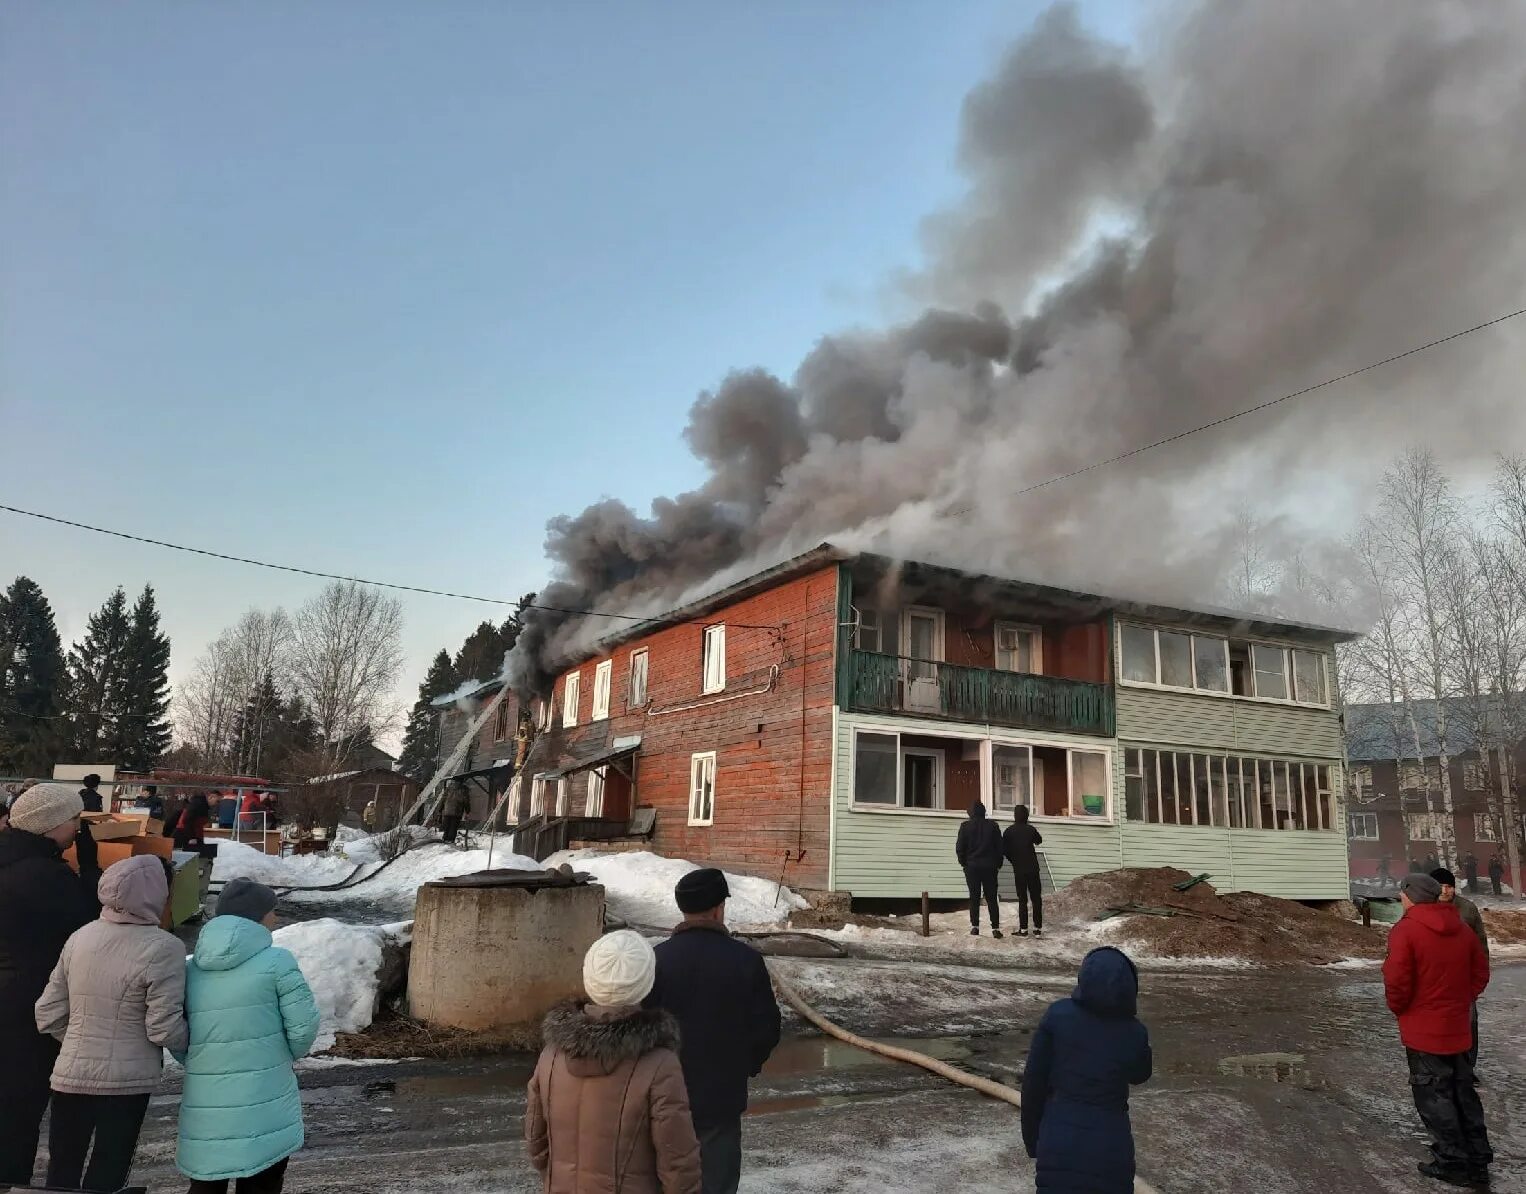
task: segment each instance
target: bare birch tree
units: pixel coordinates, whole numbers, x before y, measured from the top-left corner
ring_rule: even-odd
[[[266,676],[279,685],[286,683],[293,632],[291,620],[283,610],[264,611],[252,608],[233,626],[223,631],[197,660],[176,697],[176,728],[182,742],[195,748],[206,767],[229,771],[240,770],[246,762],[238,757],[238,720],[245,713]]]
[[[394,688],[402,666],[401,642],[402,608],[399,600],[349,581],[332,583],[295,613],[291,659],[292,682],[312,712],[319,729],[321,747],[327,751],[326,772],[339,770],[358,735],[379,734],[392,727],[400,711]]]

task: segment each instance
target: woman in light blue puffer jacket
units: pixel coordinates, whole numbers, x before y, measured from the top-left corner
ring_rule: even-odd
[[[239,878],[229,883],[218,900],[216,915],[201,931],[187,972],[186,1005],[189,1034],[179,1128],[177,1167],[192,1179],[191,1194],[221,1194],[235,1178],[239,1194],[279,1194],[288,1158],[302,1147],[304,1138],[300,1096],[292,1063],[310,1050],[318,1032],[319,1015],[314,998],[291,952],[272,945],[275,895],[268,887]]]

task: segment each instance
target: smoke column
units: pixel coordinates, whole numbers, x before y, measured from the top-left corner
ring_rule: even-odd
[[[1017,498],[1021,488],[1345,371],[1521,305],[1526,227],[1526,7],[1481,0],[1284,0],[1277,4],[1201,3],[1167,7],[1140,51],[1110,45],[1089,34],[1070,5],[1051,7],[964,100],[956,154],[968,188],[959,203],[925,221],[926,261],[903,285],[927,310],[901,327],[824,335],[789,379],[740,368],[695,401],[683,436],[710,475],[699,490],[655,501],[646,517],[613,500],[549,522],[547,548],[554,575],[543,604],[652,612],[821,542],[1166,600],[1209,601],[1222,589],[1230,507],[1241,502],[1297,518],[1343,500],[1339,478],[1370,477],[1403,445],[1425,443],[1453,465],[1521,444],[1526,427],[1524,330],[1511,323],[1128,462]],[[621,623],[535,614],[510,661],[517,685],[536,690],[568,655]]]

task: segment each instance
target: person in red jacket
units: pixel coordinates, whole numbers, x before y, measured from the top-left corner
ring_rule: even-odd
[[[1469,1053],[1472,1043],[1470,1008],[1489,983],[1489,962],[1475,934],[1464,925],[1454,905],[1440,902],[1441,885],[1429,875],[1411,872],[1400,885],[1403,919],[1391,930],[1383,973],[1387,1004],[1397,1018],[1401,1040],[1406,1049],[1413,1096],[1420,1117],[1433,1139],[1433,1159],[1418,1166],[1423,1175],[1463,1188],[1487,1182],[1493,1158]]]

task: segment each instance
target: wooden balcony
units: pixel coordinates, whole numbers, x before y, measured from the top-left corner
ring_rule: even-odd
[[[956,665],[853,650],[848,653],[847,707],[852,711],[890,713],[952,721],[1110,737],[1115,733],[1114,696],[1109,685],[1054,677]]]

